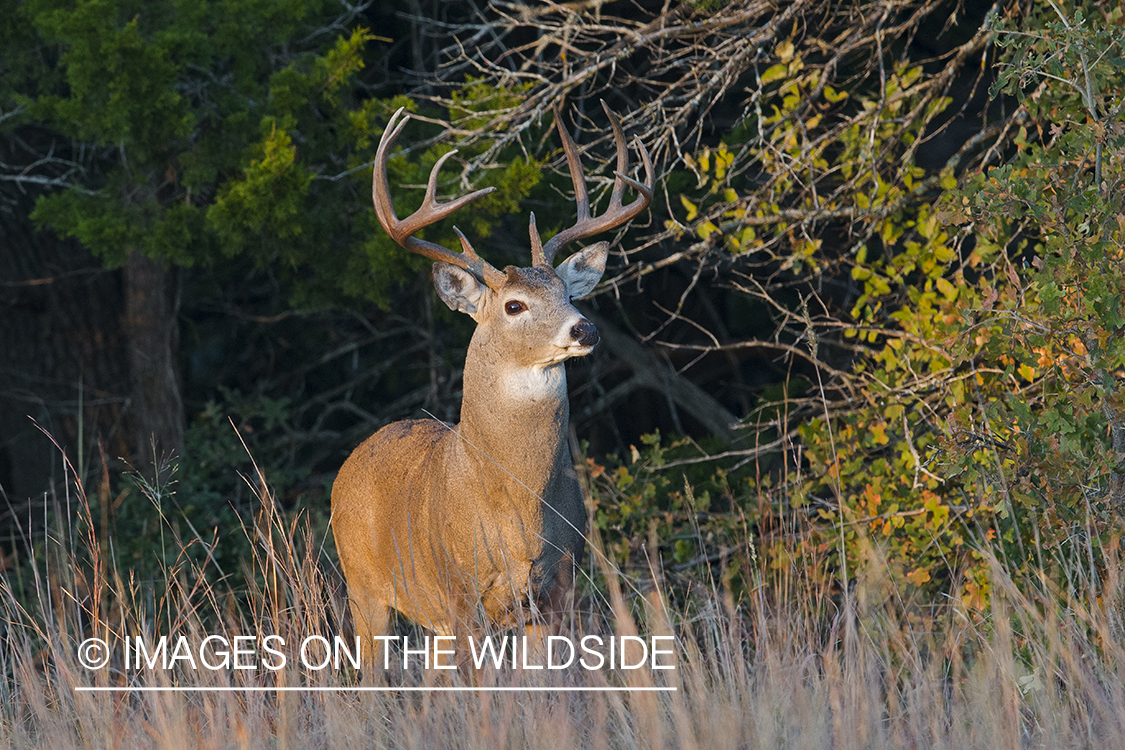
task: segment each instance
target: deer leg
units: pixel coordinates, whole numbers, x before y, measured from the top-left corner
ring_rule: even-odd
[[[389,608],[382,601],[360,594],[353,594],[349,601],[355,634],[360,640],[364,669],[373,674],[383,673],[385,661],[384,653],[385,643],[381,640],[376,640],[376,636],[387,635],[389,619]]]
[[[541,660],[546,658],[548,636],[561,634],[566,613],[570,611],[573,605],[572,593],[574,576],[573,556],[568,553],[560,560],[553,584],[549,591],[541,594],[532,610],[532,621],[525,626],[526,648],[529,654]]]
[[[554,584],[547,596],[541,608],[552,634],[558,634],[562,626],[565,616],[573,609],[574,577],[574,560],[572,552],[566,552],[559,563]]]

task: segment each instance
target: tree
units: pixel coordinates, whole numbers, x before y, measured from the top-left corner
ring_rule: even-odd
[[[21,45],[8,50],[12,68],[38,55],[50,61],[6,91],[12,127],[34,128],[74,142],[68,159],[38,154],[33,167],[55,170],[37,178],[42,186],[63,188],[40,196],[32,216],[39,226],[78,240],[110,268],[123,268],[135,459],[144,464],[157,453],[182,453],[184,418],[179,370],[178,331],[184,280],[178,269],[196,266],[267,267],[280,276],[294,304],[321,306],[340,297],[388,303],[387,291],[409,269],[417,268],[378,234],[363,199],[373,141],[388,114],[409,100],[359,97],[365,49],[388,40],[369,33],[357,20],[367,6],[345,6],[317,0],[262,6],[81,1],[23,3],[12,9],[8,35]],[[475,220],[483,231],[535,180],[535,168],[517,163],[489,175],[504,190],[475,209]],[[411,183],[426,165],[398,162],[398,176]],[[422,159],[431,163],[439,149],[431,149]]]

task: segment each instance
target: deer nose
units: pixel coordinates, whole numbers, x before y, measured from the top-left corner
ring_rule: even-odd
[[[595,326],[587,320],[583,319],[573,326],[571,333],[572,338],[581,345],[589,347],[595,346],[601,339]]]

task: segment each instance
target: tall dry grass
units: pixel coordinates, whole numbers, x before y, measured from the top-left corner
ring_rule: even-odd
[[[206,635],[279,634],[292,644],[311,634],[334,635],[346,611],[341,581],[306,525],[280,517],[268,492],[261,492],[262,512],[237,531],[251,535],[256,553],[246,569],[216,584],[185,554],[155,582],[139,582],[117,564],[91,533],[90,509],[80,484],[56,500],[62,511],[24,579],[32,595],[19,600],[6,578],[2,590],[5,617],[0,663],[0,743],[11,748],[305,748],[309,747],[504,748],[921,748],[1125,748],[1125,686],[1120,562],[1113,545],[1095,607],[1087,606],[1038,580],[1017,585],[998,563],[992,565],[993,606],[986,612],[968,611],[955,600],[923,611],[903,603],[874,551],[863,578],[842,598],[798,574],[775,576],[738,606],[719,589],[697,595],[680,611],[671,611],[659,585],[622,582],[605,564],[603,585],[584,596],[568,624],[569,632],[676,634],[678,667],[674,672],[615,674],[577,670],[555,673],[494,670],[474,679],[400,670],[385,683],[391,686],[673,686],[674,692],[359,692],[352,687],[370,685],[350,669],[315,672],[290,665],[283,671],[123,670],[120,657],[96,672],[84,669],[75,656],[81,640],[102,637],[119,653],[122,636],[186,636],[196,644]],[[77,686],[172,687],[340,687],[324,692],[79,693]],[[164,540],[183,551],[203,541]]]

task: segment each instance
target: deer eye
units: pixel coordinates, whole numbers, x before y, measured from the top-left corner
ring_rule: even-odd
[[[505,310],[508,315],[513,316],[518,314],[528,309],[526,304],[518,300],[509,300],[505,305]]]

